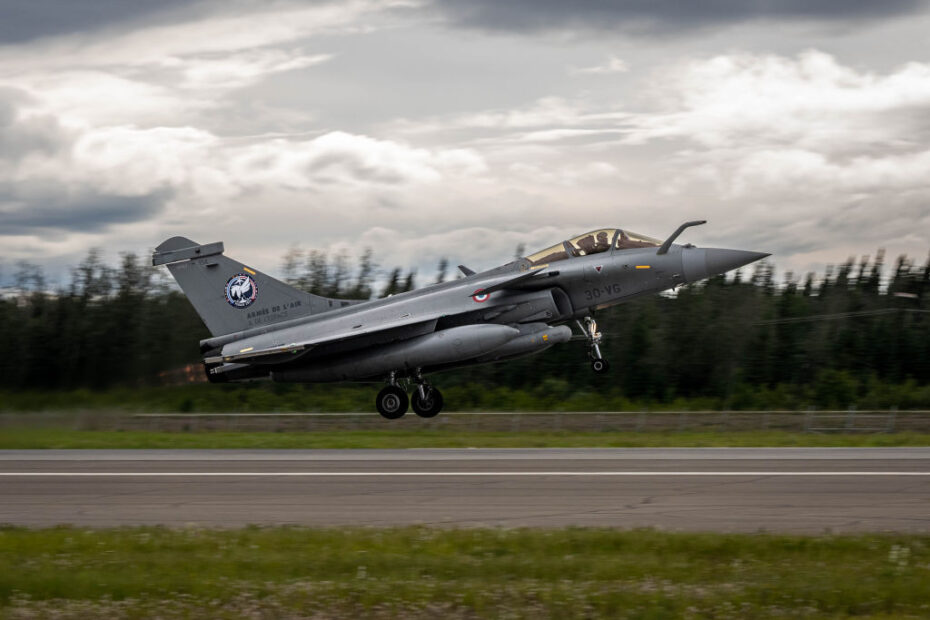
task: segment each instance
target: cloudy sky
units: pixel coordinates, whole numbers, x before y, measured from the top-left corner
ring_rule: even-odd
[[[19,259],[44,264],[54,276],[96,246],[113,258],[121,250],[147,252],[165,238],[181,233],[203,243],[223,239],[229,254],[276,273],[287,247],[358,251],[371,245],[381,265],[419,266],[425,282],[441,255],[482,269],[504,262],[520,242],[531,249],[595,227],[619,226],[663,238],[685,219],[708,219],[708,225],[688,232],[686,240],[700,245],[772,252],[780,269],[804,272],[882,247],[923,260],[930,243],[930,6],[923,0],[578,0],[363,0],[334,3],[287,1],[0,0],[0,269],[7,278]]]

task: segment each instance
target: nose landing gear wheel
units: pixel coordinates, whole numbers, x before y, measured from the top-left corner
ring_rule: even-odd
[[[407,394],[401,388],[392,385],[386,387],[379,392],[376,399],[376,407],[381,416],[391,420],[401,418],[406,412],[409,405],[409,400]]]
[[[436,416],[441,410],[444,404],[442,395],[438,389],[431,388],[426,391],[426,398],[421,398],[420,389],[415,389],[412,395],[412,408],[417,415],[422,418],[431,418]]]
[[[581,329],[589,345],[589,355],[592,359],[591,366],[592,370],[597,374],[603,374],[608,372],[610,366],[607,360],[602,357],[601,351],[599,345],[603,335],[597,331],[597,324],[593,317],[589,316],[584,318],[584,324],[579,321],[575,321]]]

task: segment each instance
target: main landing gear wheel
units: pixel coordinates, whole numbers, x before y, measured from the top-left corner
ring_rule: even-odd
[[[391,420],[401,418],[406,412],[409,405],[409,400],[406,392],[399,387],[391,385],[381,390],[377,396],[376,401],[376,407],[381,416]]]
[[[607,372],[610,367],[609,363],[606,359],[600,358],[596,358],[591,362],[591,366],[593,371],[598,374],[603,374]]]
[[[424,389],[426,394],[425,399],[422,395],[419,387],[413,391],[411,402],[414,411],[420,418],[431,418],[436,416],[441,410],[443,406],[443,398],[441,393],[438,389],[430,387]]]

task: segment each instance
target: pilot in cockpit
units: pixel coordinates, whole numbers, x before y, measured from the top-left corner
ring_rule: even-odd
[[[610,239],[607,231],[601,231],[596,233],[592,233],[574,241],[575,246],[579,249],[581,255],[590,255],[606,251],[610,249]]]
[[[584,255],[589,255],[596,252],[596,243],[593,233],[588,235],[575,241],[577,247],[579,248]]]

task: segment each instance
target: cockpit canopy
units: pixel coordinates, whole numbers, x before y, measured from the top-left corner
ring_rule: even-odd
[[[612,246],[619,250],[661,246],[661,241],[629,231],[613,228],[606,228],[588,232],[525,257],[533,265],[539,265],[566,259],[575,256],[584,256],[609,251]],[[567,252],[566,245],[571,249],[571,255]]]

